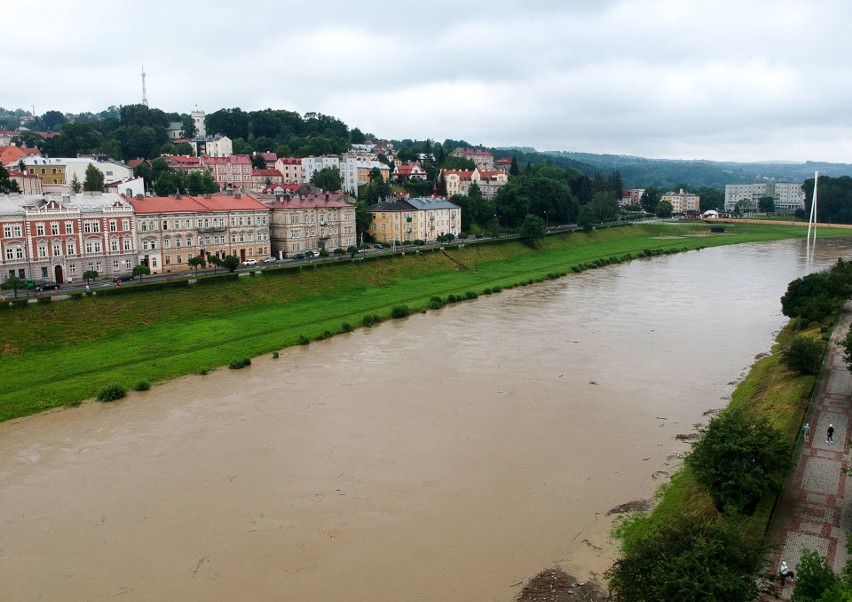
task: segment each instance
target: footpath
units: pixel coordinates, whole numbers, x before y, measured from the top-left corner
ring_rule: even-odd
[[[810,426],[810,442],[805,442],[801,434],[796,473],[786,487],[773,524],[771,541],[778,546],[772,556],[770,570],[777,572],[782,559],[794,572],[805,549],[813,550],[826,557],[837,573],[846,566],[848,556],[846,548],[847,537],[852,526],[852,481],[845,472],[850,460],[850,430],[852,407],[852,374],[846,366],[842,341],[852,322],[852,303],[847,303],[841,313],[832,336],[826,363],[818,381],[807,420]],[[791,600],[793,588],[789,581],[781,592],[781,600]],[[834,427],[833,443],[827,441],[827,430],[830,424]]]

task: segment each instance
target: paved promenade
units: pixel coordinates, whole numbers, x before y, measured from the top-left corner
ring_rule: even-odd
[[[850,458],[850,415],[852,411],[852,376],[846,366],[841,343],[852,322],[852,304],[846,304],[832,336],[828,360],[817,385],[810,413],[806,420],[811,426],[810,442],[800,441],[799,458],[795,476],[789,481],[773,527],[772,540],[779,546],[773,555],[771,569],[776,571],[783,559],[793,571],[799,562],[804,549],[811,549],[825,556],[837,572],[843,569],[847,561],[846,542],[852,520],[852,512],[846,500],[852,500],[852,480],[844,473]],[[826,441],[828,425],[833,424],[835,431],[833,444]],[[793,592],[789,581],[782,593],[782,599],[789,600]]]

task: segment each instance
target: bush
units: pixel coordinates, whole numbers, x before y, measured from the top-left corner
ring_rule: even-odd
[[[328,330],[326,330],[321,334],[317,336],[316,340],[319,340],[317,341],[328,339],[334,336],[332,332]]]
[[[308,345],[310,341],[308,338],[303,335],[301,335],[300,334],[298,343],[301,345]]]
[[[278,351],[277,350],[272,352],[272,359],[278,359],[280,355]]]
[[[70,293],[70,298],[73,300],[81,300],[83,297],[83,292],[75,292],[77,291]]]
[[[490,288],[487,288],[483,290],[483,294],[487,295],[491,295],[493,292],[494,291]]]
[[[787,344],[781,351],[781,357],[783,362],[790,370],[806,374],[817,374],[820,370],[826,346],[824,341],[815,339],[805,335],[796,335],[791,338]]]
[[[229,369],[240,369],[245,367],[251,365],[251,359],[247,357],[242,358],[233,358],[228,364]]]
[[[465,297],[470,300],[478,298],[478,294],[476,292],[472,291],[466,291],[465,293]]]
[[[42,303],[43,304],[52,302],[52,296],[48,295],[40,295],[36,297],[38,303]]]
[[[452,304],[457,302],[458,300],[455,294],[449,294],[447,298],[447,304]]]
[[[401,305],[399,306],[394,306],[391,311],[391,317],[395,319],[402,318],[410,315],[410,308],[406,305]]]
[[[372,315],[365,315],[362,320],[362,324],[366,327],[370,327],[374,325],[377,321],[376,316]]]
[[[729,408],[712,419],[702,436],[694,445],[685,462],[692,472],[697,482],[705,488],[719,512],[752,515],[760,499],[769,492],[777,489],[793,466],[792,447],[783,434],[774,428],[766,418],[753,416],[739,408]]]
[[[109,402],[126,397],[126,391],[124,387],[118,384],[111,384],[100,389],[97,396],[97,401],[105,402]]]
[[[429,308],[435,310],[442,308],[445,304],[445,301],[439,296],[431,296],[429,303]]]
[[[822,600],[842,600],[842,597],[824,597],[825,593],[840,585],[841,581],[828,563],[826,558],[813,551],[805,549],[802,554],[801,559],[795,570],[795,582],[794,599],[798,602],[818,602]]]
[[[347,322],[343,322],[341,327],[343,332],[350,332],[354,329],[353,328],[351,324]]]
[[[9,300],[13,307],[18,308],[27,308],[29,305],[29,298],[15,298],[10,300]]]
[[[133,389],[136,391],[145,391],[149,390],[151,386],[149,381],[145,380],[141,380],[134,385]]]
[[[644,602],[650,600],[722,600],[730,602],[747,602],[757,599],[760,592],[769,589],[767,584],[760,579],[762,552],[759,537],[750,537],[742,521],[719,518],[711,521],[699,516],[679,515],[659,526],[627,548],[621,556],[606,573],[613,599],[622,602]]]

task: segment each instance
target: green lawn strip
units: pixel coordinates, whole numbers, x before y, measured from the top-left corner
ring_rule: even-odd
[[[298,343],[302,335],[312,340],[326,332],[340,333],[344,321],[357,328],[365,314],[388,317],[393,306],[406,303],[414,312],[426,307],[431,295],[449,296],[524,283],[569,271],[572,265],[605,257],[617,257],[647,249],[678,249],[747,240],[789,238],[792,228],[758,226],[743,229],[737,237],[654,238],[683,230],[665,224],[607,229],[589,234],[581,233],[547,238],[543,250],[532,250],[516,242],[448,249],[455,261],[437,252],[411,253],[368,261],[344,261],[202,286],[101,298],[93,297],[0,312],[0,343],[0,420],[91,397],[102,385],[116,382],[129,388],[141,379],[158,382],[223,365],[234,357],[249,357]]]
[[[728,408],[743,407],[749,411],[765,417],[777,428],[786,434],[791,443],[795,440],[809,403],[809,396],[815,382],[816,376],[793,373],[781,363],[780,349],[790,337],[799,334],[811,336],[821,336],[820,327],[815,325],[803,331],[793,331],[789,325],[778,336],[771,354],[756,361],[747,375],[734,390]],[[673,475],[670,482],[660,487],[656,494],[654,507],[649,514],[638,514],[617,522],[612,534],[621,541],[625,550],[656,525],[664,524],[680,514],[716,515],[716,511],[710,498],[694,480],[688,468],[683,466]],[[749,518],[749,530],[761,538],[770,520],[776,494],[772,492],[766,495],[759,505],[754,515]]]

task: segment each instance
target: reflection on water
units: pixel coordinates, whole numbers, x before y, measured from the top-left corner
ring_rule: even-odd
[[[260,358],[248,369],[184,378],[113,404],[94,404],[0,425],[0,592],[3,599],[289,599],[512,600],[524,581],[543,568],[557,563],[578,576],[605,569],[614,555],[606,510],[632,499],[647,498],[674,464],[666,458],[686,450],[674,435],[693,431],[707,409],[720,407],[756,354],[767,351],[783,321],[779,299],[789,281],[850,251],[850,241],[826,239],[809,269],[802,241],[718,248],[628,263],[515,290],[283,352],[280,359]]]

